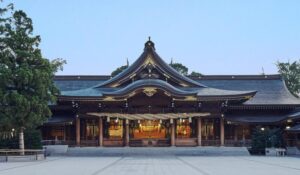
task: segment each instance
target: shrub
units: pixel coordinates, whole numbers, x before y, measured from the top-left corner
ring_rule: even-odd
[[[266,128],[265,130],[260,130],[262,129],[258,127],[254,129],[252,136],[251,152],[253,153],[260,154],[264,154],[265,148],[274,147],[282,147],[284,146],[283,135],[283,130],[279,128],[270,129]]]
[[[42,147],[41,141],[42,139],[41,134],[39,130],[31,129],[27,129],[24,131],[24,135],[25,149],[41,149]],[[0,149],[18,149],[19,147],[19,139],[18,134],[17,136],[10,138],[0,139]]]

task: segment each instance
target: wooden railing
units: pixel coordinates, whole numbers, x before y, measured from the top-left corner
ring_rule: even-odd
[[[75,140],[42,140],[42,145],[45,145],[43,146],[48,145],[67,145],[72,146],[76,144]]]
[[[160,139],[130,139],[129,145],[133,147],[139,147],[148,146],[159,147],[163,147],[170,146],[170,141],[171,140],[162,138]]]
[[[175,144],[177,145],[175,146],[197,146],[198,142],[197,143],[197,138],[176,138]]]
[[[97,140],[80,140],[80,146],[99,146],[99,141]]]
[[[201,142],[203,147],[204,146],[220,146],[221,142],[219,138],[218,140],[202,140]]]
[[[247,147],[251,146],[251,140],[233,140],[227,139],[225,140],[224,141],[224,146],[240,147],[244,146]],[[42,143],[44,145],[66,145],[73,146],[77,143],[73,140],[43,140]],[[179,146],[197,146],[197,139],[195,138],[189,138],[185,139],[181,138],[176,138],[176,145]],[[106,146],[124,146],[123,139],[112,139],[104,138],[104,142],[103,145]],[[202,140],[202,146],[220,146],[221,142],[219,138],[214,140]],[[80,146],[99,146],[99,141],[97,140],[81,140],[80,142]],[[157,144],[152,146],[170,146],[170,140],[168,139],[155,139],[158,140]],[[130,146],[145,146],[142,142],[143,139],[130,139]],[[290,146],[294,145],[300,147],[300,142],[299,140],[297,144],[295,140],[289,140],[288,143],[289,147]]]
[[[232,140],[226,139],[224,142],[224,146],[240,147],[250,147],[251,145],[251,140]]]
[[[104,138],[103,141],[103,146],[112,147],[117,147],[124,146],[124,142],[122,138]]]
[[[300,148],[300,140],[296,139],[287,139],[286,141],[286,145],[289,147],[296,147]]]

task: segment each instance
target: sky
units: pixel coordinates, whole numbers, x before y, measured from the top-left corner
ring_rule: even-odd
[[[126,64],[126,58],[132,64],[140,55],[149,36],[155,44],[157,53],[167,62],[173,61],[181,63],[188,67],[190,72],[195,71],[209,75],[244,74],[261,74],[263,69],[266,74],[277,74],[277,69],[275,63],[279,61],[294,61],[300,59],[300,0],[253,0],[249,1],[221,0],[217,1],[211,0],[204,1],[200,0],[87,0],[53,0],[49,1],[41,0],[4,0],[5,3],[13,2],[16,9],[20,9],[26,12],[28,16],[32,18],[34,27],[34,34],[41,36],[42,41],[40,46],[44,57],[49,59],[60,58],[67,60],[64,70],[56,74],[63,75],[108,75],[116,68]]]

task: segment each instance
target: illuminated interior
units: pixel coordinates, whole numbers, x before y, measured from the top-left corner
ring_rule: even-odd
[[[177,138],[190,138],[191,136],[191,130],[190,123],[188,119],[179,119],[178,121],[177,119],[176,134]]]
[[[50,136],[56,140],[62,140],[64,136],[64,128],[61,126],[53,126],[51,132],[50,131]]]
[[[97,126],[96,120],[86,120],[86,138],[89,139],[94,139],[98,137],[99,130],[98,128],[98,124]]]
[[[113,119],[115,120],[111,120],[109,123],[109,138],[123,138],[123,121],[119,119]]]
[[[138,121],[137,126],[134,128],[133,133],[134,138],[142,139],[143,138],[165,138],[166,136],[166,128],[163,126],[162,121],[158,120],[140,120],[142,121]]]
[[[203,122],[201,131],[202,133],[202,137],[206,139],[214,139],[214,122],[211,120],[204,120],[204,122]]]

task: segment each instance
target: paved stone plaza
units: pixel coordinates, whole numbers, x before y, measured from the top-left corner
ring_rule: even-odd
[[[267,157],[245,156],[237,156],[233,157],[229,156],[192,156],[188,157],[182,156],[135,156],[133,157],[48,157],[47,160],[38,162],[18,162],[0,163],[0,174],[7,175],[88,175],[160,175],[188,175],[186,174],[208,175],[266,175],[270,174],[275,175],[300,175],[300,158],[286,157]]]

